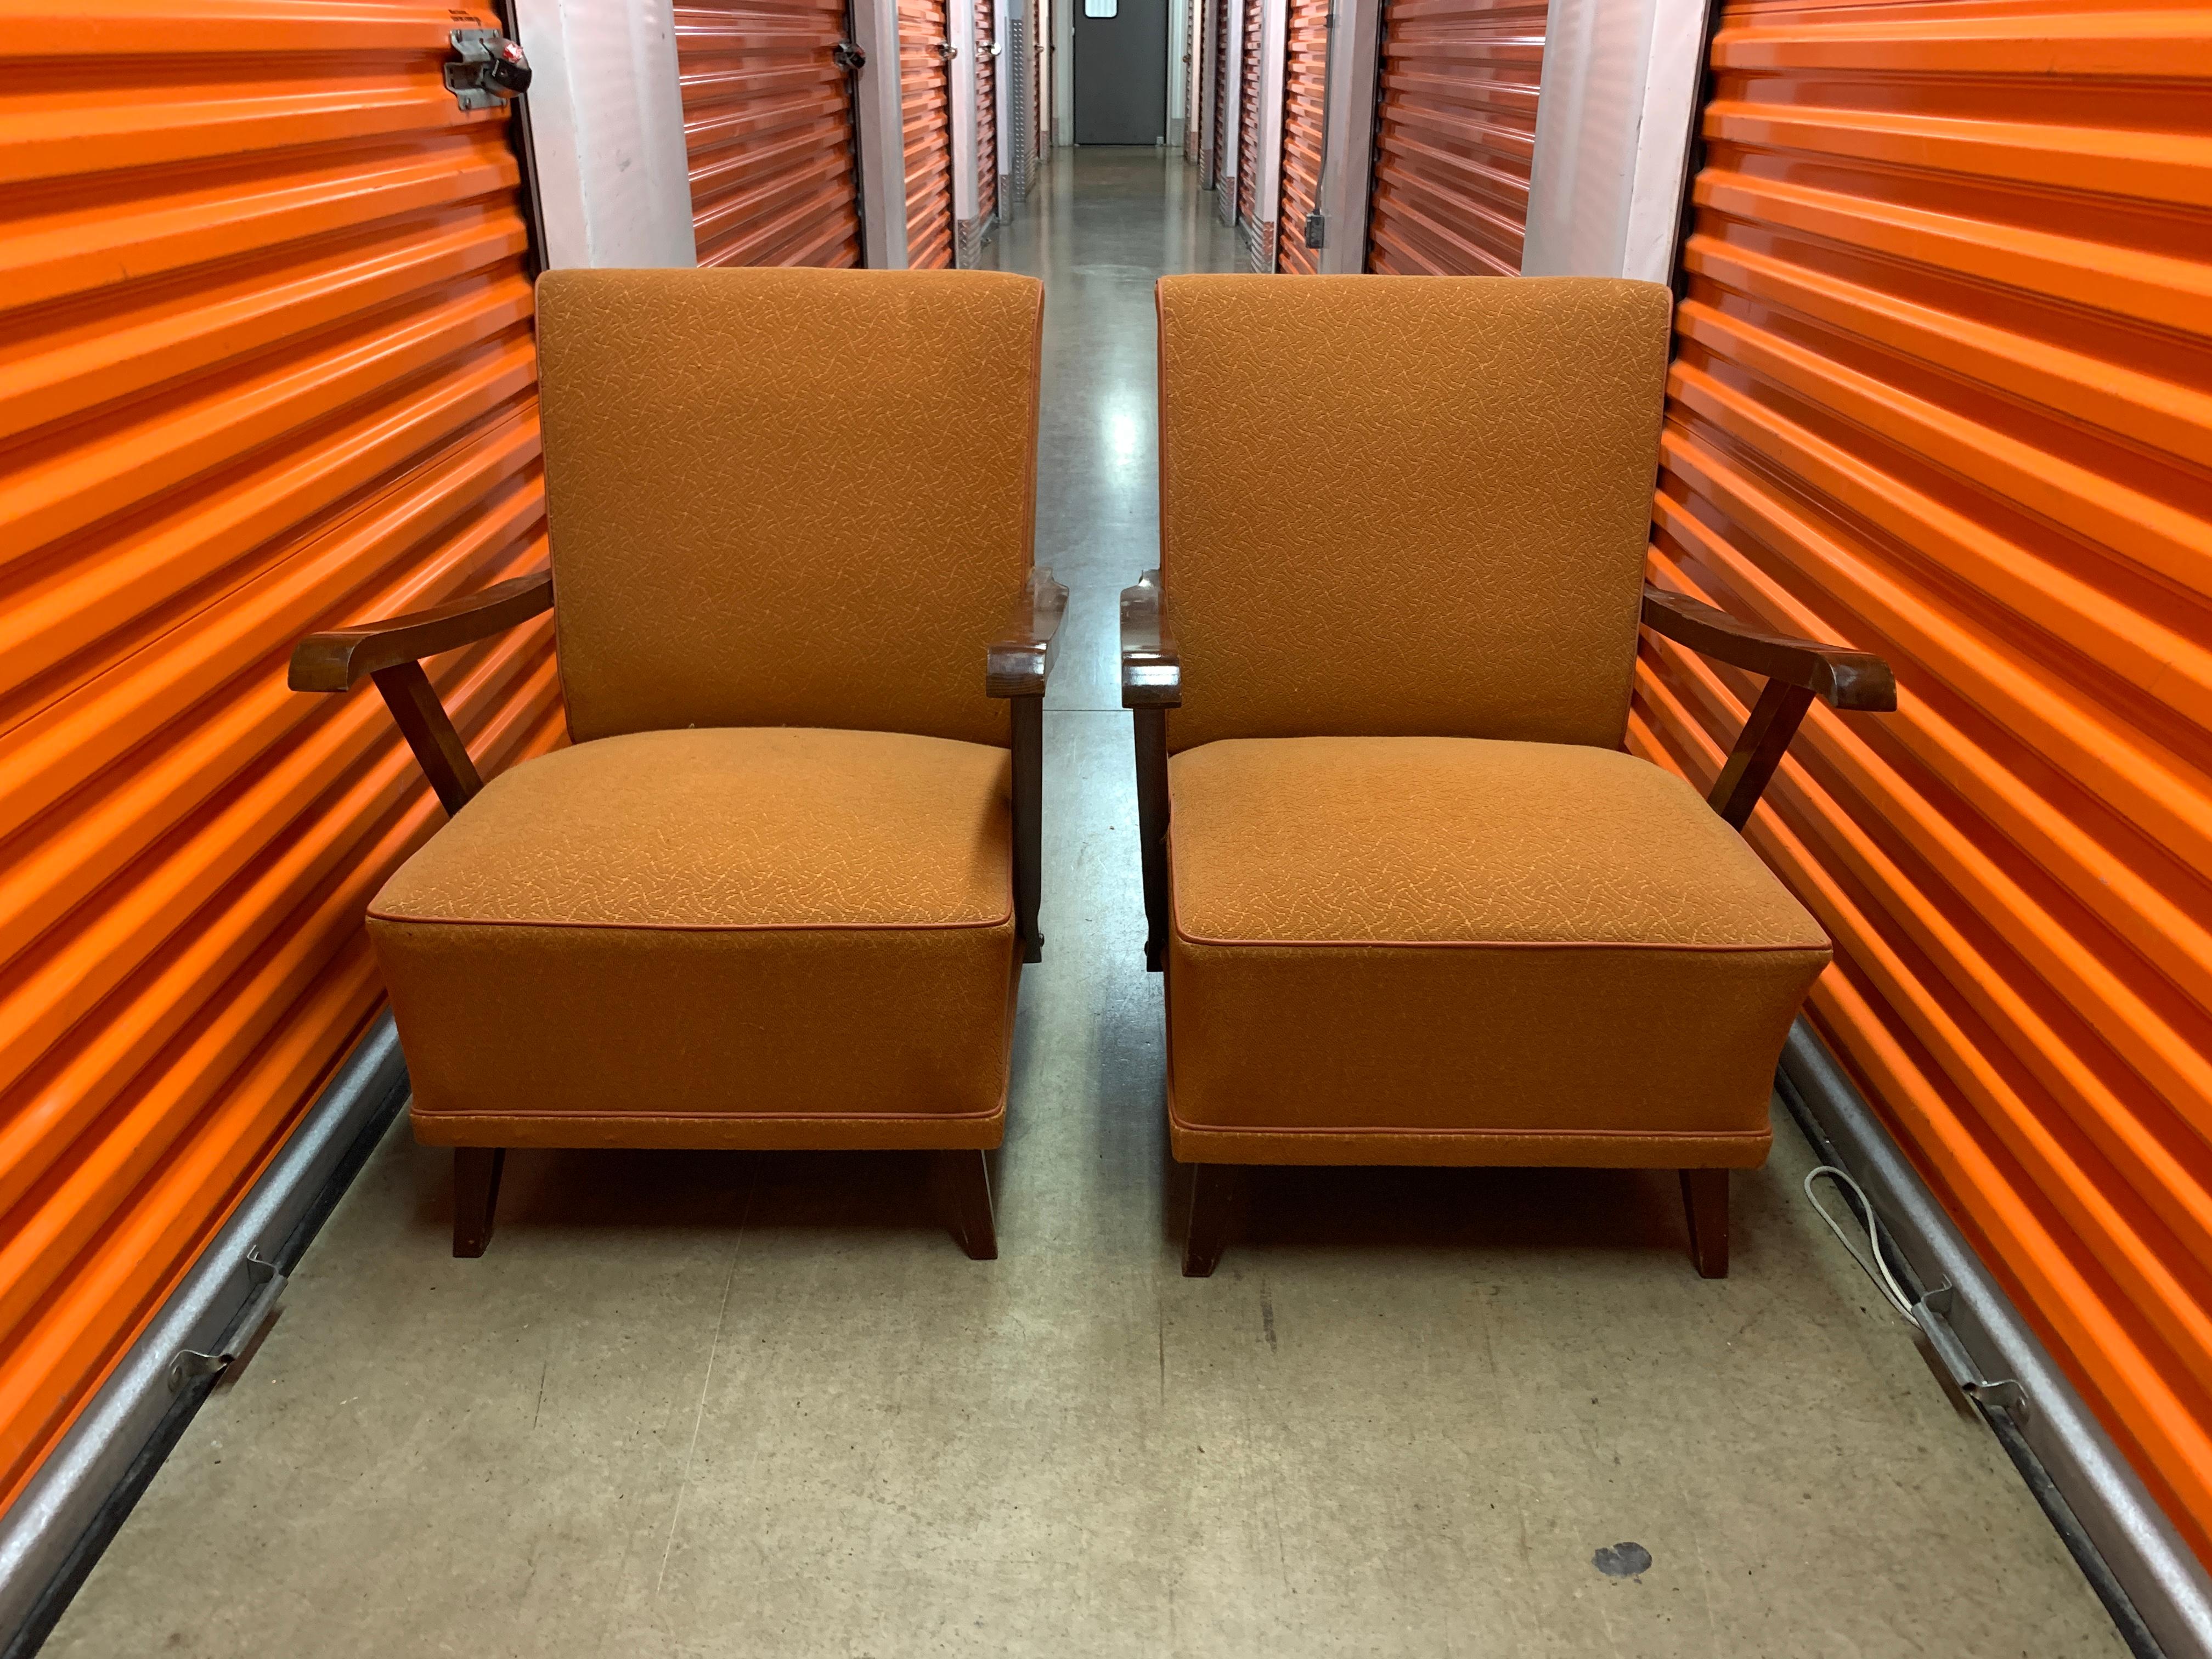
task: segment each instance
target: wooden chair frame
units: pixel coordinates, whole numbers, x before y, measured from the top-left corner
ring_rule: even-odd
[[[294,691],[343,694],[367,678],[373,680],[449,818],[483,788],[483,781],[422,665],[422,659],[494,637],[555,607],[554,573],[548,568],[408,615],[313,634],[300,641],[291,657],[287,683]],[[1042,940],[1039,929],[1043,702],[1068,590],[1042,567],[1034,568],[1018,592],[1005,632],[985,648],[984,692],[1009,704],[1012,760],[1012,828],[1015,927],[1024,963],[1041,961]],[[997,1249],[987,1158],[981,1150],[949,1150],[935,1153],[932,1184],[950,1230],[972,1259],[995,1259]],[[454,1158],[453,1254],[466,1258],[482,1255],[492,1232],[505,1149],[459,1146]]]
[[[1695,599],[1645,581],[1643,591],[1640,624],[1711,659],[1765,677],[1765,683],[1708,795],[1709,804],[1738,832],[1745,827],[1814,698],[1847,712],[1892,712],[1897,707],[1894,678],[1886,661],[1869,653],[1764,632]],[[1181,662],[1158,568],[1121,592],[1121,693],[1133,716],[1148,971],[1162,971],[1170,922],[1167,841],[1170,810],[1166,716],[1181,704]],[[1183,1269],[1187,1276],[1210,1276],[1231,1234],[1242,1185],[1237,1165],[1200,1165],[1194,1167]],[[1726,1277],[1729,1260],[1728,1171],[1716,1168],[1680,1171],[1693,1260],[1702,1277]]]

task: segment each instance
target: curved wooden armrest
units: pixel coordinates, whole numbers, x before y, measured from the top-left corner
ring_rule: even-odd
[[[1700,653],[1766,677],[1766,682],[1708,795],[1709,804],[1737,830],[1744,829],[1814,696],[1841,710],[1893,712],[1897,705],[1894,677],[1885,660],[1871,653],[1761,632],[1700,601],[1645,582],[1643,599],[1642,623]]]
[[[1122,704],[1128,708],[1177,708],[1181,703],[1179,650],[1169,628],[1158,568],[1145,571],[1137,585],[1121,591],[1120,604],[1120,678]]]
[[[554,603],[550,570],[508,580],[483,592],[402,617],[309,635],[295,647],[287,682],[295,691],[343,692],[366,676],[374,678],[404,738],[450,817],[483,787],[480,776],[419,662],[421,658],[459,648],[507,629],[550,608]]]
[[[287,684],[296,691],[342,692],[378,672],[468,645],[515,626],[550,608],[554,603],[551,573],[548,569],[502,582],[482,592],[401,617],[312,635],[297,643],[290,661]]]
[[[986,696],[999,698],[1042,696],[1046,689],[1054,659],[1056,635],[1065,615],[1068,589],[1054,580],[1050,568],[1035,568],[1018,594],[1005,636],[987,647]]]
[[[1896,708],[1895,682],[1888,665],[1879,656],[1840,647],[1763,632],[1700,600],[1659,588],[1647,580],[1643,590],[1642,624],[1703,654],[1808,691],[1838,709],[1888,713]]]

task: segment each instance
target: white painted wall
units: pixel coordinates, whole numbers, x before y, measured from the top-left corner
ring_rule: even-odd
[[[1620,275],[1663,283],[1671,279],[1681,190],[1705,52],[1705,0],[1552,0],[1547,21],[1522,275]]]
[[[1225,8],[1224,45],[1218,73],[1227,78],[1219,112],[1220,127],[1216,137],[1216,172],[1222,198],[1217,210],[1224,223],[1235,223],[1236,173],[1241,159],[1240,152],[1243,6],[1241,0],[1221,0]]]
[[[1165,47],[1167,57],[1167,135],[1171,143],[1179,143],[1182,124],[1188,113],[1186,79],[1188,70],[1183,60],[1188,46],[1190,12],[1189,0],[1170,0]]]
[[[1359,274],[1364,270],[1379,44],[1380,0],[1335,0],[1335,19],[1328,66],[1328,124],[1317,204],[1325,219],[1327,240],[1316,263],[1323,275]]]
[[[1261,68],[1257,94],[1260,116],[1257,134],[1257,167],[1252,216],[1261,222],[1274,222],[1279,215],[1285,87],[1286,72],[1287,0],[1261,0]]]
[[[1072,127],[1073,103],[1073,70],[1074,58],[1073,34],[1074,14],[1080,0],[1039,0],[1046,14],[1046,25],[1052,45],[1046,117],[1052,146],[1066,148],[1073,143]]]
[[[869,269],[905,269],[908,262],[905,178],[896,0],[852,0],[851,13],[854,42],[866,55],[866,66],[856,75],[854,87],[856,140],[860,155],[864,264]]]
[[[950,130],[952,208],[956,223],[956,253],[958,226],[976,217],[979,169],[976,87],[975,0],[948,0],[947,35],[956,52],[949,66]]]
[[[549,266],[692,266],[696,258],[671,0],[518,0],[516,28],[534,70],[528,102]]]

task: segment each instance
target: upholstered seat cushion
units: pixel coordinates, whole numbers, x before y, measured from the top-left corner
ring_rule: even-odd
[[[789,1146],[995,1146],[1002,1126],[1014,975],[1006,750],[947,739],[870,732],[769,727],[657,731],[602,738],[531,761],[496,778],[395,875],[371,904],[369,923],[410,1068],[417,1135],[431,1144]]]
[[[1728,826],[1679,778],[1632,756],[1583,745],[1425,738],[1218,740],[1178,754],[1170,763],[1172,924],[1168,966],[1171,1125],[1177,1156],[1194,1161],[1752,1165],[1765,1157],[1771,1071],[1802,996],[1830,957],[1821,929]]]

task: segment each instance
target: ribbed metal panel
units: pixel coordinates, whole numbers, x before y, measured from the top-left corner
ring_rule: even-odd
[[[1185,162],[1195,165],[1200,161],[1202,123],[1204,15],[1202,4],[1193,4],[1188,15],[1188,27],[1184,42],[1183,81],[1184,87],[1182,146]]]
[[[1316,274],[1316,256],[1304,240],[1306,217],[1317,205],[1324,127],[1330,0],[1288,0],[1280,202],[1276,264],[1285,273]]]
[[[946,0],[898,0],[897,9],[908,231],[908,267],[918,270],[947,269],[953,265],[953,220],[949,118],[951,112],[949,64],[944,50],[947,39]]]
[[[1001,138],[1006,148],[1008,186],[1016,203],[1024,200],[1034,180],[1035,160],[1023,130],[1024,111],[1031,108],[1034,56],[1029,46],[1034,27],[1033,0],[1018,0],[1009,6],[1003,64],[1009,78],[1007,105],[1011,125]],[[1002,216],[1011,204],[1001,204]]]
[[[0,26],[0,1499],[9,1499],[269,1158],[380,1000],[361,913],[387,873],[442,820],[375,696],[305,697],[284,686],[290,644],[315,626],[405,610],[531,568],[544,560],[526,238],[503,112],[463,113],[441,81],[449,29],[496,19],[441,5],[326,0],[3,0]],[[437,661],[434,674],[487,769],[556,741],[560,725],[548,624]]]
[[[1547,11],[1540,0],[1385,0],[1368,269],[1390,274],[1518,275],[1525,228]]]
[[[1209,10],[1211,35],[1208,84],[1212,115],[1209,143],[1202,160],[1206,188],[1216,188],[1220,181],[1222,160],[1229,147],[1228,129],[1233,69],[1228,56],[1228,24],[1230,7],[1237,0],[1206,0]]]
[[[1721,19],[1669,403],[1654,555],[1655,575],[1787,632],[1856,642],[1896,665],[1901,708],[1889,718],[1814,714],[1749,833],[1836,939],[1838,957],[1810,1005],[1816,1024],[2200,1553],[2212,1539],[2212,9],[2082,10],[2014,3],[1883,8],[1732,4]],[[1633,713],[1634,745],[1703,781],[1752,687],[1650,642]]]
[[[1249,219],[1253,215],[1258,170],[1259,141],[1259,91],[1261,63],[1262,18],[1261,0],[1243,0],[1243,33],[1239,69],[1238,161],[1237,186],[1237,211],[1239,218]]]
[[[845,30],[844,0],[689,0],[674,11],[698,264],[855,267],[861,259],[851,78],[831,57]]]
[[[975,0],[976,134],[977,184],[975,220],[979,226],[988,227],[997,208],[997,183],[999,169],[996,121],[997,61],[992,52],[995,39],[994,0]]]
[[[1031,173],[1032,185],[1049,156],[1051,143],[1049,105],[1052,64],[1051,30],[1054,27],[1049,0],[1034,0],[1037,9],[1038,26],[1034,41],[1031,90],[1033,97],[1030,135],[1036,164]]]
[[[1240,222],[1238,232],[1243,248],[1245,270],[1255,274],[1273,274],[1276,269],[1277,225],[1274,222],[1247,217]]]

